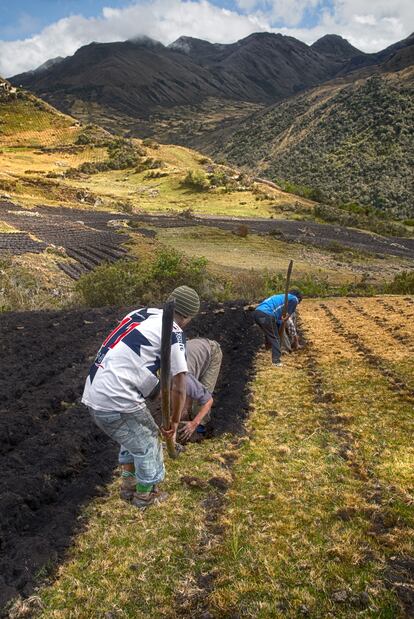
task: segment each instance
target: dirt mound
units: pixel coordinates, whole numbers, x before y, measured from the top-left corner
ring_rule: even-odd
[[[70,543],[72,536],[79,526],[79,516],[82,506],[103,490],[116,465],[116,446],[95,427],[79,400],[87,370],[99,345],[118,319],[126,313],[127,309],[105,309],[62,312],[40,312],[10,313],[0,316],[0,344],[3,361],[0,372],[0,549],[0,607],[19,593],[25,595],[32,591],[36,578],[56,563]],[[246,385],[252,371],[252,362],[261,340],[249,312],[245,313],[241,304],[206,307],[187,332],[192,336],[203,335],[219,341],[224,352],[223,369],[217,389],[213,423],[214,433],[228,431],[240,432],[248,409]]]

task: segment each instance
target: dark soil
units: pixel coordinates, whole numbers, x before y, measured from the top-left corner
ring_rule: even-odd
[[[0,233],[0,254],[8,254],[17,255],[29,252],[34,253],[42,253],[46,247],[44,243],[33,240],[27,233],[9,233]]]
[[[24,230],[24,233],[0,234],[0,253],[19,254],[29,252],[40,252],[51,246],[63,248],[68,256],[77,262],[71,263],[60,263],[60,268],[68,275],[74,279],[78,279],[81,275],[93,269],[101,263],[113,262],[125,256],[127,250],[121,245],[130,238],[125,234],[119,234],[107,226],[107,222],[112,219],[126,219],[118,215],[98,211],[63,208],[38,207],[29,211],[8,202],[0,202],[0,219],[20,230]],[[150,234],[149,231],[137,229],[136,231]],[[29,234],[39,240],[38,242],[32,239]]]
[[[79,402],[88,368],[98,347],[107,333],[125,313],[127,309],[102,309],[55,312],[6,313],[0,316],[0,352],[2,356],[0,381],[0,608],[18,594],[29,595],[37,580],[45,575],[61,557],[81,523],[79,517],[83,506],[95,496],[102,493],[116,466],[116,446],[91,422],[87,411]],[[212,419],[213,433],[228,432],[242,433],[244,420],[248,411],[247,384],[253,370],[252,363],[261,339],[259,332],[253,327],[252,315],[239,304],[222,306],[223,312],[215,313],[218,307],[207,307],[193,322],[188,332],[193,336],[202,335],[220,341],[224,356],[221,376],[218,382]]]
[[[107,226],[109,220],[128,220],[133,222],[133,231],[149,236],[154,236],[156,231],[147,229],[144,225],[151,225],[159,228],[205,226],[234,231],[242,224],[246,226],[250,232],[258,234],[270,234],[281,240],[329,249],[333,247],[366,252],[380,256],[391,255],[414,260],[414,239],[391,237],[384,237],[353,229],[308,221],[300,221],[269,219],[243,219],[220,217],[191,217],[147,215],[133,215],[88,209],[83,210],[64,207],[53,207],[39,206],[28,211],[29,215],[24,215],[25,211],[11,202],[0,202],[0,219],[22,231],[32,234],[44,244],[37,244],[27,236],[17,241],[17,237],[12,247],[7,248],[9,234],[4,235],[4,239],[0,238],[0,255],[3,247],[12,253],[39,251],[51,244],[65,248],[67,254],[77,261],[73,266],[63,262],[60,266],[68,275],[76,279],[102,262],[112,262],[123,256],[126,250],[121,245],[130,239],[124,228],[122,235]]]
[[[401,556],[394,556],[389,560],[387,568],[385,572],[385,577],[391,589],[395,591],[404,609],[406,618],[414,617],[414,589],[413,585],[414,579],[414,559],[411,557],[399,555]]]

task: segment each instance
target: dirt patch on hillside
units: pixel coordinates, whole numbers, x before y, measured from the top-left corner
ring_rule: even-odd
[[[0,316],[0,339],[3,362],[0,372],[0,536],[0,608],[18,594],[29,595],[37,579],[45,575],[62,555],[80,524],[79,517],[84,504],[102,491],[111,477],[116,463],[116,446],[101,433],[90,420],[87,410],[78,403],[87,370],[99,345],[106,334],[128,310],[122,309],[105,309],[62,312],[9,313]],[[241,432],[248,411],[247,384],[252,371],[252,363],[262,338],[254,327],[251,312],[244,312],[242,304],[206,307],[187,332],[192,336],[203,335],[219,341],[224,352],[223,369],[217,388],[213,421],[214,432]]]

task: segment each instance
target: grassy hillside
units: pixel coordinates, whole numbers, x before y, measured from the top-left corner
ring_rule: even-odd
[[[193,215],[239,217],[308,220],[316,217],[352,226],[362,225],[381,233],[377,222],[362,221],[360,215],[339,213],[344,222],[337,219],[338,213],[317,211],[312,201],[256,181],[249,175],[229,166],[219,165],[209,158],[186,147],[160,144],[152,140],[130,140],[115,137],[95,125],[83,126],[27,93],[7,88],[0,102],[0,201],[10,201],[24,208],[50,206],[52,211],[32,214],[40,220],[23,217],[6,221],[8,205],[4,206],[3,222],[0,215],[1,255],[6,254],[6,262],[1,266],[2,276],[9,283],[2,289],[0,305],[3,309],[27,309],[35,307],[60,306],[73,301],[74,283],[58,267],[75,264],[65,251],[74,249],[73,243],[80,243],[80,234],[88,234],[98,225],[100,210],[111,214],[107,219],[122,218],[127,227],[116,233],[129,235],[118,239],[131,256],[139,257],[147,251],[147,243],[137,229],[137,221],[128,227],[128,217],[137,218],[141,213],[178,214],[189,223]],[[380,285],[411,265],[408,260],[370,256],[335,243],[324,249],[306,246],[306,240],[292,245],[284,241],[284,236],[260,237],[235,221],[234,229],[224,231],[202,228],[168,230],[155,228],[154,249],[162,246],[173,247],[190,258],[205,256],[208,261],[208,270],[216,280],[208,295],[229,298],[233,295],[254,299],[267,293],[269,277],[285,272],[288,256],[295,258],[297,274],[302,279],[308,277],[313,292],[330,289],[330,286],[351,286],[362,281]],[[39,254],[28,253],[8,255],[11,240],[3,237],[16,232],[29,234],[34,242],[46,242],[47,250]],[[53,208],[63,206],[80,211],[71,221],[67,212],[59,223],[68,233],[52,242],[47,227],[57,225]],[[92,258],[97,237],[90,237],[87,261]],[[83,225],[85,211],[96,213],[97,219]],[[29,221],[39,221],[37,235]],[[395,232],[402,236],[407,230],[401,226]],[[112,276],[122,278],[121,270]],[[387,222],[386,232],[393,233]]]
[[[311,204],[307,201],[258,183],[246,176],[239,177],[238,171],[228,167],[216,165],[213,161],[193,150],[176,146],[160,145],[152,140],[146,141],[115,138],[95,125],[81,125],[29,93],[13,88],[3,91],[0,87],[0,191],[28,206],[40,202],[51,205],[62,204],[82,208],[96,202],[103,208],[131,212],[135,210],[179,212],[190,209],[196,213],[242,216],[270,216],[278,204],[295,206],[298,201],[305,208]],[[184,182],[189,173],[196,173],[195,182]]]
[[[414,104],[413,67],[395,74],[378,75],[352,83],[332,83],[286,101],[253,116],[212,150],[236,164],[257,170],[273,179],[286,180],[296,184],[316,189],[320,198],[332,203],[356,202],[382,209],[391,209],[406,216],[414,214],[414,179],[412,173],[414,158]]]
[[[74,119],[59,112],[45,102],[25,91],[11,87],[7,81],[0,78],[0,146],[4,147],[10,144],[23,146],[27,144],[43,146],[50,146],[54,144],[64,144],[71,140],[71,136],[76,129],[77,123]]]

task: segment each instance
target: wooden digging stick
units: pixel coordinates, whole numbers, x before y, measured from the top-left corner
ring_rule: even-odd
[[[173,326],[175,300],[167,302],[164,307],[162,322],[161,347],[160,368],[160,381],[161,391],[162,413],[162,425],[167,430],[171,429],[170,408],[171,378],[171,338]],[[173,459],[177,458],[177,454],[173,438],[167,438],[166,442],[168,454]]]
[[[291,276],[293,267],[293,260],[290,260],[287,273],[285,290],[285,294],[284,305],[282,315],[283,319],[287,315],[288,311],[288,297],[290,285]],[[283,320],[279,329],[279,337],[282,344],[282,341],[285,329],[285,323]]]

